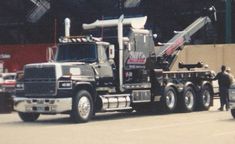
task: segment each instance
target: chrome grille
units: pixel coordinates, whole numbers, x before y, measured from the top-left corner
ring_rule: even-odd
[[[28,96],[42,96],[55,95],[56,93],[56,82],[45,82],[37,81],[39,82],[34,81],[36,82],[25,82],[25,95]]]
[[[55,66],[46,66],[38,67],[34,66],[36,67],[29,67],[25,68],[24,82],[24,91],[26,96],[51,96],[56,94],[56,81]]]
[[[55,70],[55,66],[51,65],[53,66],[33,66],[25,68],[24,77],[27,80],[42,79],[48,79],[46,80],[55,79],[56,77]]]

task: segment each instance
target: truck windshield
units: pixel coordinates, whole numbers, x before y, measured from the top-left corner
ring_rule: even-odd
[[[80,44],[75,43],[73,44],[67,44],[59,45],[56,57],[56,61],[61,62],[71,62],[75,61],[88,62],[95,62],[97,59],[97,54],[96,45],[94,44],[86,44],[88,43]]]

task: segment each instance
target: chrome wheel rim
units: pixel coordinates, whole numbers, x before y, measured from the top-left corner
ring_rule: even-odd
[[[209,91],[207,90],[206,89],[203,93],[202,98],[204,106],[208,107],[210,104],[210,100],[211,96]]]
[[[187,108],[191,109],[193,107],[194,103],[194,96],[192,91],[187,91],[185,94],[185,99],[184,97],[185,101],[185,104]]]
[[[173,91],[169,91],[166,96],[166,104],[168,108],[173,109],[174,108],[176,99],[175,98],[175,93]]]
[[[78,106],[78,111],[81,117],[84,119],[88,118],[88,117],[90,113],[91,105],[89,100],[86,96],[82,96],[79,101]]]

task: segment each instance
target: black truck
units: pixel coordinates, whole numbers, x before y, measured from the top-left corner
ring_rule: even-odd
[[[205,16],[199,18],[184,30],[175,35],[169,42],[164,45],[159,47],[155,47],[152,31],[143,28],[148,17],[126,18],[122,15],[119,19],[105,20],[98,20],[91,24],[84,24],[83,29],[91,29],[99,27],[117,27],[117,35],[118,46],[104,41],[100,38],[89,36],[69,36],[69,30],[68,18],[66,21],[66,36],[60,38],[54,60],[47,63],[37,63],[25,65],[23,72],[17,75],[16,92],[14,98],[14,107],[23,121],[36,121],[41,114],[56,114],[61,113],[70,115],[73,122],[88,122],[97,112],[116,111],[129,111],[146,112],[163,111],[167,113],[171,113],[179,110],[183,112],[190,112],[196,110],[208,110],[213,102],[213,87],[211,81],[212,71],[203,68],[203,63],[193,64],[179,64],[181,70],[172,72],[171,68],[183,46],[190,38],[195,33],[204,26],[211,21],[209,17]],[[129,35],[123,35],[123,26],[130,26]]]

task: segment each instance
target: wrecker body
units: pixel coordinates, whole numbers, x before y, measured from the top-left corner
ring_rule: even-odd
[[[213,102],[213,87],[211,81],[213,72],[203,68],[203,63],[191,64],[179,64],[181,70],[172,72],[171,68],[178,54],[182,50],[184,43],[189,41],[191,36],[208,23],[212,22],[208,16],[201,17],[185,29],[177,34],[166,44],[159,47],[155,47],[152,31],[143,28],[148,17],[126,18],[122,16],[118,19],[106,20],[98,20],[91,24],[84,24],[83,29],[91,29],[99,27],[117,27],[117,45],[103,41],[99,38],[88,36],[70,36],[68,30],[69,24],[66,28],[66,36],[60,38],[55,57],[53,61],[46,63],[37,63],[25,65],[23,72],[17,75],[16,92],[14,98],[14,108],[19,114],[20,118],[24,121],[33,121],[37,120],[40,114],[56,114],[60,113],[69,114],[73,122],[88,122],[97,112],[118,111],[126,111],[149,112],[162,111],[168,113],[177,111],[190,112],[196,110],[208,110]],[[128,35],[123,34],[123,26],[130,26],[130,30]],[[68,23],[68,19],[64,22]]]

